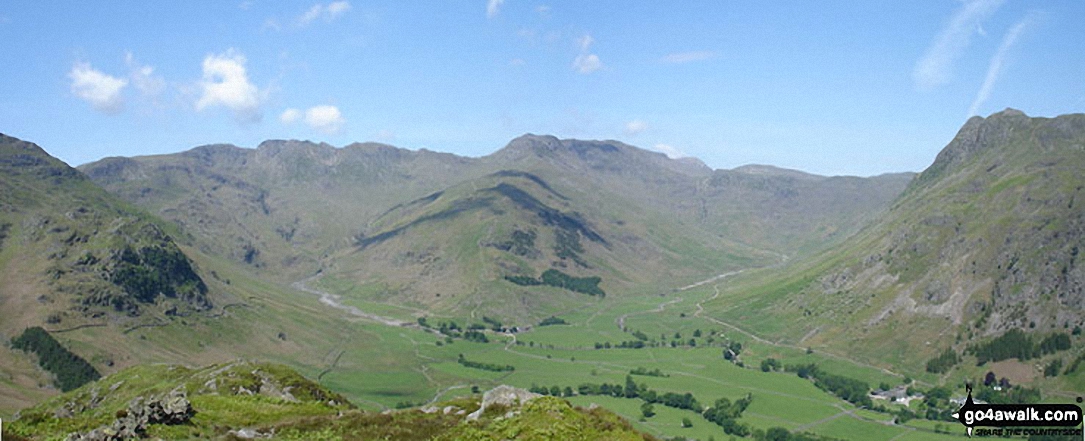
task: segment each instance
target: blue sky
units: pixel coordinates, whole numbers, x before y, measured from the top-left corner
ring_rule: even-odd
[[[518,0],[281,2],[241,0],[229,2],[0,2],[0,126],[1,132],[34,142],[73,166],[106,157],[179,152],[202,144],[229,143],[252,148],[267,139],[306,139],[340,146],[359,141],[378,141],[412,149],[425,148],[471,156],[490,154],[523,132],[589,139],[613,139],[671,154],[697,156],[716,169],[758,162],[824,174],[872,175],[886,172],[923,170],[971,114],[987,115],[1011,106],[1037,117],[1084,111],[1085,103],[1085,1],[980,0],[821,2],[645,2]]]

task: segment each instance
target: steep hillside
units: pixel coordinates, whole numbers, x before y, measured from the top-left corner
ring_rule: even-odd
[[[180,310],[205,310],[211,307],[206,284],[161,225],[146,215],[101,190],[82,174],[48,155],[36,145],[0,135],[0,241],[0,261],[5,272],[5,311],[22,311],[23,324],[36,324],[46,316],[49,324],[61,324],[68,315],[76,319],[111,313],[124,316],[137,316],[147,309],[176,313]]]
[[[213,297],[194,263],[185,255],[167,232],[171,227],[155,220],[99,188],[82,174],[49,155],[36,145],[0,134],[0,281],[0,332],[5,342],[30,326],[43,326],[51,330],[72,329],[90,325],[128,327],[171,317],[205,312],[213,307]],[[31,401],[47,391],[38,386],[53,382],[32,366],[36,360],[4,347],[0,369],[7,374],[0,387],[13,400],[4,400],[3,407]],[[108,359],[93,360],[99,367],[113,362]]]
[[[206,253],[224,256],[286,282],[316,272],[325,253],[348,246],[351,238],[368,221],[394,205],[421,197],[477,173],[468,159],[426,151],[415,152],[379,144],[354,144],[338,149],[328,145],[294,141],[266,141],[254,150],[225,145],[202,146],[180,154],[133,158],[108,158],[81,168],[90,178],[111,192],[176,224],[195,237],[197,246]]]
[[[81,167],[93,180],[121,197],[177,223],[207,253],[226,256],[280,282],[293,282],[323,270],[325,287],[337,293],[457,315],[473,312],[481,304],[491,305],[489,313],[531,321],[594,298],[562,290],[508,282],[507,276],[538,277],[551,268],[574,278],[600,277],[602,290],[614,294],[656,292],[736,268],[767,265],[835,243],[857,230],[871,213],[879,212],[906,186],[910,174],[863,178],[828,178],[756,167],[716,172],[696,160],[676,160],[614,141],[560,140],[550,136],[524,135],[490,156],[475,159],[424,151],[411,151],[378,144],[355,144],[342,148],[295,141],[267,141],[256,149],[206,145],[181,154],[135,158],[111,158]],[[531,239],[531,248],[507,249],[514,241]]]
[[[943,358],[951,367],[959,357],[983,363],[984,359],[966,358],[986,351],[981,344],[1010,330],[1025,330],[1032,342],[1014,342],[1030,354],[1019,358],[1043,357],[1042,363],[1069,363],[1082,345],[1076,329],[1085,324],[1085,269],[1078,254],[1085,241],[1085,213],[1079,199],[1085,197],[1085,115],[1078,114],[1049,118],[1031,118],[1016,110],[1007,110],[986,118],[974,117],[880,219],[824,256],[784,268],[756,273],[737,284],[715,306],[714,314],[738,321],[773,338],[797,345],[832,348],[881,364],[923,373],[929,360],[948,348],[956,355]],[[1040,342],[1057,334],[1073,335],[1073,352],[1065,354],[1039,350]],[[1039,370],[1030,361],[1022,378],[1039,378]],[[946,372],[934,363],[931,373]]]

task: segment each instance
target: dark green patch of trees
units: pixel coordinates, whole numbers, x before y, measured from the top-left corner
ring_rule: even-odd
[[[586,294],[594,296],[605,297],[605,292],[597,285],[601,282],[601,278],[597,276],[583,277],[584,278],[571,276],[556,269],[548,269],[537,279],[529,276],[513,275],[506,275],[505,280],[521,286],[531,286],[546,285]]]
[[[1044,369],[1044,377],[1053,377],[1057,376],[1062,368],[1063,363],[1061,359],[1055,359],[1050,362]]]
[[[541,279],[544,284],[594,296],[605,297],[605,293],[598,285],[601,281],[601,277],[595,276],[580,278],[571,276],[555,269],[549,269],[542,274]]]
[[[982,365],[990,361],[995,362],[1012,358],[1017,358],[1022,361],[1069,349],[1071,345],[1070,336],[1064,333],[1055,333],[1048,336],[1037,344],[1030,335],[1018,329],[1011,329],[1002,335],[988,342],[973,346],[969,349],[977,358],[977,365]]]
[[[548,388],[544,386],[539,386],[533,383],[531,387],[528,389],[530,392],[557,397],[570,397],[574,395],[574,392],[571,387],[567,386],[563,388],[559,386],[555,385]]]
[[[932,373],[940,374],[948,371],[960,361],[960,359],[956,352],[951,348],[946,348],[941,354],[929,360],[926,365],[926,371]]]
[[[459,354],[458,363],[466,367],[496,372],[511,372],[515,370],[515,367],[511,365],[503,365],[492,363],[480,362],[468,360],[461,354]]]
[[[521,230],[515,230],[512,234],[510,240],[499,243],[494,246],[504,251],[509,251],[520,256],[527,256],[536,253],[535,242],[537,235],[534,230],[523,231]]]
[[[563,325],[568,324],[565,320],[554,316],[552,316],[542,320],[539,324],[539,326]]]
[[[657,377],[669,377],[669,375],[664,373],[658,368],[650,370],[646,368],[642,367],[638,367],[630,371],[630,375],[637,375]]]
[[[578,386],[579,395],[601,395],[622,398],[639,398],[649,403],[662,405],[679,409],[691,410],[700,413],[704,410],[702,406],[691,393],[680,394],[672,392],[668,392],[660,394],[644,385],[638,385],[627,375],[625,385],[604,383],[600,384],[585,383]]]
[[[483,315],[483,320],[486,324],[490,325],[490,329],[496,332],[500,332],[503,327],[503,323],[495,319]]]
[[[870,387],[868,383],[855,379],[822,371],[816,364],[809,364],[789,365],[785,366],[785,371],[796,373],[799,377],[812,379],[817,387],[832,393],[840,398],[857,405],[862,405],[868,407],[874,407],[869,395]]]
[[[97,380],[101,377],[100,373],[84,359],[66,349],[41,327],[33,327],[27,329],[11,342],[13,348],[37,354],[39,358],[39,365],[56,376],[56,385],[65,392],[75,389],[89,382]]]
[[[746,425],[742,424],[737,421],[752,401],[752,395],[748,395],[733,402],[724,397],[717,400],[711,408],[703,412],[703,416],[708,420],[722,427],[726,434],[744,437],[750,434],[750,430]]]
[[[985,401],[992,404],[1035,404],[1040,402],[1042,398],[1040,391],[1038,389],[1022,387],[1013,387],[1011,388],[1004,388],[1000,391],[997,391],[992,388],[977,388],[978,392],[975,395],[975,399]]]
[[[141,302],[152,303],[160,295],[179,298],[200,307],[211,307],[206,297],[207,288],[203,281],[194,271],[187,257],[177,247],[146,246],[136,251],[127,246],[121,253],[119,263],[111,270],[110,281],[120,287]]]
[[[463,333],[463,338],[469,341],[472,341],[480,343],[488,343],[489,341],[484,333],[476,330],[469,330]]]
[[[766,359],[761,362],[760,367],[763,372],[770,372],[778,370],[782,368],[781,363],[777,360],[771,357]]]

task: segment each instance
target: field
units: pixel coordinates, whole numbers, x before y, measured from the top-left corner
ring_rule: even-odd
[[[716,286],[727,279],[689,289],[645,296],[614,297],[559,317],[568,324],[541,326],[514,334],[486,330],[487,344],[448,337],[413,324],[419,315],[410,310],[365,299],[364,292],[331,282],[313,283],[322,289],[335,288],[343,304],[408,323],[403,326],[391,326],[356,317],[318,302],[317,295],[273,287],[264,293],[270,301],[293,301],[307,314],[320,312],[340,325],[321,324],[319,329],[337,329],[336,334],[306,342],[324,356],[309,363],[280,358],[331,389],[348,396],[361,407],[376,411],[439,401],[504,384],[527,388],[538,386],[578,389],[581,384],[622,384],[633,369],[659,370],[664,376],[632,376],[635,382],[658,392],[690,393],[705,407],[723,397],[733,401],[750,394],[753,401],[739,421],[756,430],[777,427],[848,439],[947,439],[964,437],[964,430],[953,422],[937,423],[915,419],[904,425],[892,425],[893,415],[861,409],[814,386],[813,382],[785,372],[763,372],[757,367],[762,359],[774,358],[785,364],[817,364],[826,370],[874,384],[902,384],[903,376],[831,353],[777,344],[707,315],[705,306],[721,301]],[[723,429],[694,412],[655,404],[656,416],[641,418],[641,399],[591,395],[570,397],[572,403],[585,407],[594,403],[619,413],[641,430],[658,436],[727,439]],[[465,366],[456,361],[461,355],[472,362],[515,367],[513,371],[492,371]],[[726,345],[740,343],[743,368],[723,358]],[[457,320],[461,327],[484,324],[481,319],[428,317],[431,325],[442,320]],[[615,347],[622,343],[640,340],[648,345],[639,349]],[[690,418],[693,427],[682,427],[682,418]],[[291,318],[304,328],[307,320]],[[948,429],[951,435],[934,432]]]

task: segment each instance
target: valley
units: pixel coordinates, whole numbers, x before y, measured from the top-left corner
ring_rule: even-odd
[[[400,416],[451,400],[471,400],[501,384],[557,396],[579,407],[598,405],[628,421],[634,430],[663,439],[763,438],[779,430],[816,439],[928,440],[964,438],[964,428],[946,417],[968,381],[981,382],[987,371],[1016,383],[1001,396],[1064,402],[1085,392],[1085,373],[1076,369],[1083,356],[1083,270],[1077,251],[1085,239],[1081,207],[1085,114],[1035,119],[1013,109],[969,121],[926,171],[868,177],[824,177],[762,165],[715,171],[696,160],[677,160],[615,141],[584,141],[526,134],[486,157],[473,158],[374,144],[332,145],[270,140],[253,149],[214,144],[171,155],[106,159],[72,169],[26,141],[3,137],[0,263],[0,331],[8,340],[36,325],[106,376],[165,362],[195,369],[245,360],[283,365],[354,404],[366,415],[398,410]],[[7,346],[0,367],[0,416],[9,417],[59,394],[35,355]],[[926,396],[904,404],[870,395],[900,386]],[[286,424],[293,417],[330,415],[339,410],[306,408],[277,420],[230,424]],[[1030,350],[1007,357],[1003,337],[1020,331]]]

